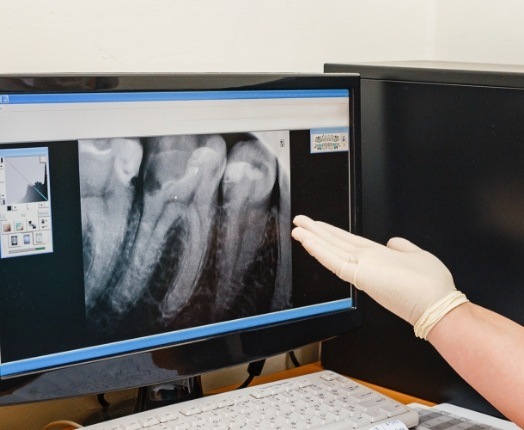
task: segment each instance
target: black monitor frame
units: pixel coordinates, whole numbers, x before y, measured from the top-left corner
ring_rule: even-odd
[[[331,338],[359,326],[361,319],[360,310],[353,308],[346,311],[341,311],[234,332],[165,347],[58,368],[48,369],[34,374],[0,380],[0,405],[7,405],[113,391],[191,377],[214,370],[271,357],[316,342]],[[119,76],[100,75],[86,76],[71,75],[55,76],[0,76],[0,94],[56,93],[79,92],[91,93],[140,91],[237,90],[321,89],[346,89],[350,91],[352,104],[351,109],[350,176],[350,217],[347,221],[350,230],[358,233],[360,229],[360,101],[359,78],[356,74],[319,75],[276,74],[131,74]],[[298,245],[293,244],[293,254],[305,262],[310,258]],[[321,208],[312,208],[312,216],[321,216]],[[292,208],[292,216],[302,212],[305,208]],[[356,292],[352,294],[356,304]]]
[[[504,315],[520,324],[524,324],[522,277],[522,260],[524,249],[522,233],[524,176],[522,168],[524,157],[522,113],[524,109],[524,67],[517,65],[484,64],[432,61],[390,61],[371,63],[330,63],[323,66],[326,73],[359,73],[361,77],[362,173],[362,235],[384,244],[392,236],[403,236],[439,257],[451,271],[457,287],[473,302]],[[323,345],[322,362],[331,369],[437,403],[449,403],[497,416],[502,415],[466,383],[428,343],[414,337],[413,328],[362,294],[359,302],[365,310],[362,327]]]

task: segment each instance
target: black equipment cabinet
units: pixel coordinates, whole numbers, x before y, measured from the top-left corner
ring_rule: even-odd
[[[361,74],[362,168],[362,227],[364,236],[383,243],[393,236],[403,236],[438,256],[452,272],[457,287],[473,301],[524,325],[524,67],[513,66],[425,62],[404,62],[375,64],[325,64],[325,72],[353,72]],[[438,403],[447,402],[497,416],[501,415],[458,376],[428,343],[416,338],[408,324],[377,305],[364,294],[359,294],[358,304],[363,314],[363,327],[323,344],[322,361],[326,367],[352,376]]]

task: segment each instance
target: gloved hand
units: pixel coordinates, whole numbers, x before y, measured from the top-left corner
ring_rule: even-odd
[[[350,233],[322,222],[315,221],[301,214],[294,219],[294,223],[297,227],[292,231],[292,237],[301,242],[305,249],[322,264],[342,279],[353,284],[357,288],[365,292],[378,303],[414,326],[417,336],[425,338],[433,326],[449,311],[467,300],[464,295],[456,290],[451,273],[439,259],[403,238],[393,238],[384,246],[359,236]]]

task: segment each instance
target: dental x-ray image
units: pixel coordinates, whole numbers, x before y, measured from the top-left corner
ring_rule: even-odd
[[[194,326],[285,309],[291,307],[291,276],[289,132],[274,132],[79,140],[80,185],[84,260],[85,297],[88,328],[98,338],[117,339]]]

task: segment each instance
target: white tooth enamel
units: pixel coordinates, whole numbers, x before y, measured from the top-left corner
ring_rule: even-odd
[[[110,154],[112,151],[112,144],[110,139],[91,139],[87,140],[81,140],[82,144],[79,146],[79,150],[82,152],[94,154],[98,156],[102,156],[105,154]]]
[[[189,176],[193,177],[197,175],[198,175],[199,169],[199,167],[195,166],[194,167],[190,167],[187,169],[186,170],[186,175]]]
[[[232,162],[227,164],[226,171],[224,177],[224,182],[228,184],[232,183],[233,184],[237,184],[241,182],[244,178],[249,176],[249,171],[253,170],[251,165],[246,162]]]
[[[119,139],[115,143],[119,152],[119,156],[114,158],[114,168],[117,176],[121,183],[127,185],[137,174],[142,160],[143,152],[142,147],[138,141],[134,141],[134,145],[132,147],[130,141]]]

